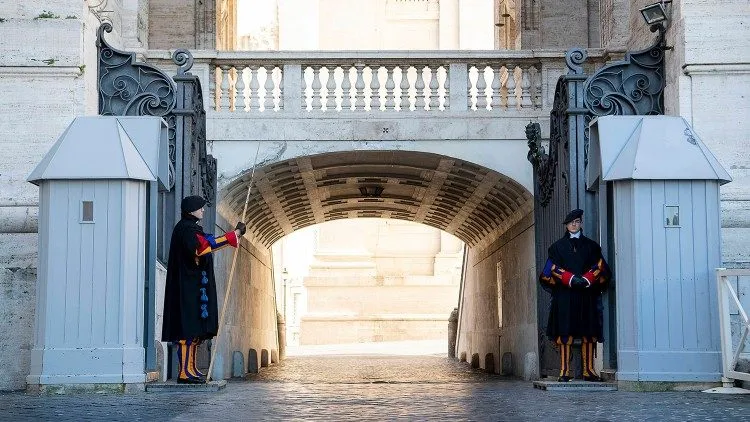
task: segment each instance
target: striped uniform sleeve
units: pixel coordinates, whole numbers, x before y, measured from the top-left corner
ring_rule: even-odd
[[[540,276],[540,282],[545,285],[550,286],[556,286],[559,284],[569,287],[574,274],[557,265],[550,259],[548,259]]]
[[[581,276],[590,282],[592,286],[597,285],[603,286],[608,282],[609,276],[609,271],[606,263],[602,257],[596,263],[592,265],[590,269],[584,274]]]
[[[202,256],[219,250],[227,246],[237,247],[238,243],[235,231],[230,231],[219,237],[216,237],[212,235],[203,233],[196,234],[199,243],[196,249],[196,256]]]

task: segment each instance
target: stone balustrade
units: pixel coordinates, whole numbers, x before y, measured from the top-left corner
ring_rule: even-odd
[[[496,51],[419,51],[261,52],[195,51],[195,69],[205,65],[203,72],[197,72],[203,80],[209,113],[286,114],[351,112],[416,113],[465,112],[511,115],[537,114],[551,109],[556,78],[565,72],[564,51],[550,50]],[[151,51],[147,54],[149,61],[166,62],[169,52]],[[602,51],[589,50],[589,62],[601,63]]]

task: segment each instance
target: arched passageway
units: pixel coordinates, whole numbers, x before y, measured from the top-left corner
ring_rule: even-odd
[[[251,215],[247,218],[249,235],[266,248],[282,237],[296,230],[310,225],[343,218],[376,217],[400,219],[426,224],[451,233],[472,247],[485,245],[503,233],[520,213],[531,210],[531,194],[516,181],[495,171],[462,160],[430,153],[401,151],[347,151],[294,158],[256,169],[248,205]],[[249,171],[229,184],[224,190],[223,203],[236,217],[242,214],[251,172]]]
[[[272,261],[269,248],[281,238],[301,228],[328,221],[350,218],[391,218],[426,224],[454,235],[466,243],[468,247],[460,288],[457,356],[476,366],[495,372],[503,370],[501,355],[511,353],[513,364],[504,366],[505,372],[521,376],[535,376],[538,372],[536,361],[537,351],[536,286],[534,272],[533,198],[526,188],[515,180],[495,170],[453,157],[424,152],[402,151],[356,150],[301,156],[259,166],[252,175],[252,168],[224,184],[218,208],[222,220],[233,221],[242,214],[249,185],[250,189],[247,218],[250,261],[259,261],[262,265],[251,264],[239,270],[250,274],[245,293],[238,292],[236,306],[252,306],[249,310],[235,309],[234,314],[253,314],[247,329],[268,333],[276,311],[262,311],[258,306],[276,306],[275,300],[267,299],[261,304],[247,292],[271,292],[273,287],[258,288],[258,278],[270,278],[266,286],[273,286]],[[519,157],[508,157],[508,161],[516,167]],[[233,334],[234,342],[243,335]],[[260,273],[256,269],[265,266]],[[242,330],[241,323],[235,329]]]

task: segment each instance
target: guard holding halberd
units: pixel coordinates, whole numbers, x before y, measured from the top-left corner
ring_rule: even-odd
[[[574,339],[579,338],[582,342],[582,357],[583,379],[587,381],[602,381],[601,377],[595,372],[594,363],[597,343],[603,341],[603,320],[601,302],[601,296],[611,276],[610,270],[602,255],[600,246],[596,242],[582,235],[582,224],[583,210],[575,209],[568,214],[563,222],[566,226],[566,234],[550,246],[548,259],[540,276],[540,284],[553,295],[547,327],[547,336],[559,347],[561,364],[558,382],[570,382],[570,365],[571,347]]]
[[[218,327],[217,302],[212,253],[229,245],[237,248],[239,238],[246,232],[245,223],[239,222],[234,230],[217,237],[204,232],[198,221],[203,218],[205,199],[199,196],[187,196],[181,203],[182,218],[176,225],[172,234],[170,246],[166,280],[163,321],[162,340],[170,342],[177,346],[179,365],[178,383],[196,384],[205,382],[204,374],[198,371],[195,362],[197,346],[203,341],[217,336]]]

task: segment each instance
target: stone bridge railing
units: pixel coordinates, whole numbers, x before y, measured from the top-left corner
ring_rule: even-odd
[[[425,51],[259,52],[194,51],[195,63],[192,72],[202,77],[208,115],[216,113],[239,115],[267,114],[338,113],[349,116],[353,113],[424,113],[461,112],[511,116],[546,113],[551,109],[556,79],[567,70],[563,50],[535,50],[499,51]],[[150,62],[169,67],[168,52],[151,50],[146,56]],[[590,50],[588,61],[592,67],[602,64],[602,50]]]

